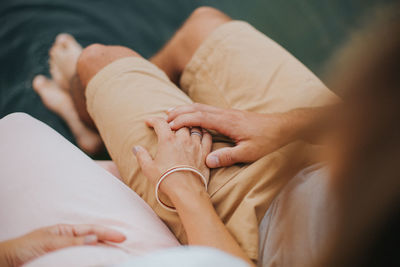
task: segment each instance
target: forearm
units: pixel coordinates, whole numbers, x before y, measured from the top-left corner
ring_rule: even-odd
[[[170,197],[176,208],[184,227],[187,235],[189,244],[192,245],[207,246],[216,248],[243,259],[250,264],[252,263],[222,222],[211,203],[210,199],[205,190],[197,186],[176,191]]]

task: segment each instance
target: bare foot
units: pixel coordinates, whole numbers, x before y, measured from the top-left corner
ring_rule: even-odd
[[[57,85],[54,81],[49,79],[42,75],[37,75],[33,81],[33,89],[38,93],[46,107],[57,114],[66,121],[76,139],[78,146],[84,151],[89,154],[96,154],[102,147],[102,141],[99,135],[83,124],[78,115],[71,97],[68,93]]]
[[[72,79],[76,73],[76,64],[80,55],[82,51],[82,47],[78,44],[74,37],[68,34],[63,33],[58,35],[52,47],[49,52],[50,58],[49,62],[50,68],[50,72],[54,81],[63,89],[68,90],[70,89]]]
[[[73,105],[72,99],[68,92],[60,88],[54,81],[49,79],[42,75],[39,75],[34,78],[32,85],[34,90],[40,95],[42,101],[46,107],[60,116],[68,111]]]

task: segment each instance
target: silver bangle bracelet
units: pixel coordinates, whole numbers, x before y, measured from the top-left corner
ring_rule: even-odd
[[[158,203],[164,208],[172,212],[176,212],[176,208],[167,205],[160,200],[159,195],[159,188],[163,180],[167,178],[170,174],[177,172],[184,171],[188,171],[197,174],[202,180],[204,184],[206,192],[207,190],[207,180],[205,176],[197,169],[193,167],[186,165],[179,165],[174,167],[173,167],[164,172],[164,173],[160,178],[155,188],[155,196]]]

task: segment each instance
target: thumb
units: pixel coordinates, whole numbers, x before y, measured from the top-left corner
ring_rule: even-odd
[[[219,149],[209,154],[206,159],[206,163],[209,168],[214,168],[230,166],[236,163],[241,162],[245,162],[244,157],[245,156],[244,147],[239,145],[240,146],[231,147],[227,147]]]
[[[140,166],[145,175],[148,176],[145,174],[151,173],[151,171],[153,167],[153,160],[151,156],[146,149],[140,146],[134,146],[132,150],[135,155]]]

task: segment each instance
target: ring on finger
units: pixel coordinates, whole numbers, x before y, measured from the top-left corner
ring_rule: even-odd
[[[191,130],[191,134],[190,132],[191,135],[196,135],[200,137],[201,139],[203,136],[204,135],[200,132],[195,130]]]

